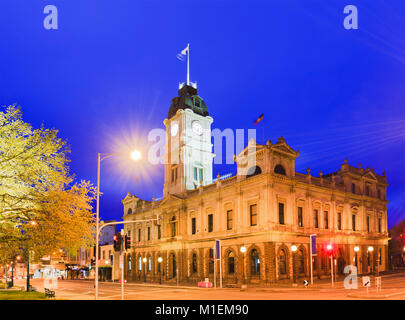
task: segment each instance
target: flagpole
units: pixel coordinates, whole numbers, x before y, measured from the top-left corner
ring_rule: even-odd
[[[188,43],[187,58],[187,85],[189,85],[190,84],[189,69],[190,52],[190,46]]]
[[[264,122],[264,113],[263,115],[263,143],[265,146],[265,137]]]

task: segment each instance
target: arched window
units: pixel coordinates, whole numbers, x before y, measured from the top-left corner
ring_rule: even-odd
[[[132,210],[130,207],[127,212],[128,215],[132,214]]]
[[[248,170],[247,174],[247,178],[257,175],[262,173],[262,171],[260,167],[258,166],[253,166],[255,167],[250,167]]]
[[[214,273],[214,251],[213,249],[209,249],[209,273]]]
[[[286,253],[284,249],[281,249],[279,253],[279,273],[283,275],[287,273],[287,268]]]
[[[161,272],[161,265],[163,262],[164,261],[160,262],[159,261],[160,256],[157,256],[157,262],[158,260],[157,267],[157,273],[160,274]]]
[[[192,258],[192,266],[191,270],[193,274],[197,273],[197,254],[195,253],[193,253]]]
[[[142,259],[140,255],[138,258],[138,270],[141,271],[142,269]]]
[[[228,255],[228,274],[234,274],[235,272],[235,261],[234,252],[232,251],[230,251]]]
[[[171,236],[174,237],[176,236],[176,218],[174,215],[171,220]]]
[[[297,257],[297,261],[298,273],[302,274],[305,273],[304,258],[304,253],[302,249],[301,248],[298,252]]]
[[[258,251],[255,249],[254,248],[251,252],[250,256],[251,266],[251,275],[259,275],[260,273],[260,261]]]
[[[274,171],[275,173],[283,175],[287,175],[286,174],[285,168],[281,165],[279,164],[275,166]]]
[[[132,259],[130,255],[128,258],[128,270],[131,271],[132,269]]]

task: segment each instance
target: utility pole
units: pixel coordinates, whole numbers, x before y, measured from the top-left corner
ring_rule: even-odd
[[[121,241],[121,250],[120,255],[121,273],[121,300],[124,300],[124,263],[123,254],[124,246],[124,242],[125,241]],[[124,229],[121,229],[121,239],[123,240],[124,238]]]
[[[26,283],[27,287],[26,292],[31,291],[30,288],[30,281],[29,266],[29,250],[27,246],[27,254],[26,252],[27,260],[27,278]]]

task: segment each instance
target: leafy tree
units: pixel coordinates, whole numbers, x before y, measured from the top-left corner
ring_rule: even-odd
[[[92,242],[95,222],[91,204],[94,198],[95,188],[88,182],[74,183],[74,178],[69,172],[68,161],[69,148],[66,142],[58,137],[58,130],[47,128],[33,129],[31,125],[23,121],[21,109],[14,104],[0,111],[0,243],[17,242],[22,249],[34,251],[39,257],[48,254],[60,248],[67,250],[75,250],[82,246],[88,246]]]

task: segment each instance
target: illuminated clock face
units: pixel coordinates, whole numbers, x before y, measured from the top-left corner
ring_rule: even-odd
[[[178,128],[178,123],[173,123],[171,126],[171,135],[174,136],[177,134],[178,130],[179,126]]]
[[[201,125],[199,121],[198,122],[197,120],[192,122],[192,128],[193,132],[197,134],[198,135],[202,135],[203,131],[202,125]]]

